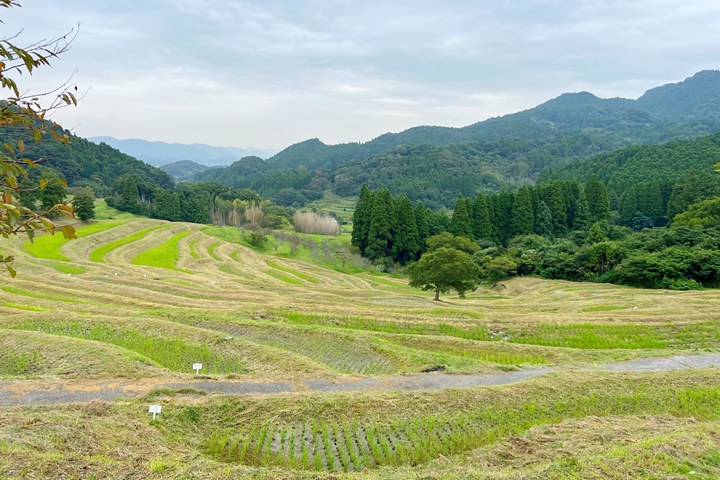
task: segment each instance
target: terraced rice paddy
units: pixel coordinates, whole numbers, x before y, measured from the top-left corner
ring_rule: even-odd
[[[87,425],[117,433],[147,476],[192,477],[187,460],[217,477],[283,478],[307,471],[358,478],[463,478],[501,471],[508,458],[492,464],[466,459],[493,451],[533,429],[591,417],[638,425],[650,421],[648,415],[673,416],[664,438],[669,445],[681,429],[706,446],[679,456],[712,479],[712,438],[720,438],[718,374],[710,368],[692,376],[678,372],[651,377],[619,372],[587,373],[607,363],[649,357],[702,354],[720,351],[720,298],[715,291],[646,291],[601,284],[582,284],[526,278],[510,280],[500,292],[483,286],[463,299],[450,295],[435,303],[430,294],[409,288],[405,278],[344,266],[322,250],[323,237],[299,236],[299,247],[274,239],[262,250],[251,249],[238,229],[127,218],[120,221],[102,221],[78,228],[79,239],[67,242],[56,236],[39,237],[31,247],[21,238],[5,244],[3,254],[16,256],[17,279],[4,278],[0,306],[0,378],[16,380],[14,388],[44,388],[45,382],[130,378],[146,382],[193,382],[192,363],[202,362],[205,381],[287,382],[299,393],[263,399],[184,396],[153,394],[165,413],[149,426],[145,399],[118,402],[111,415],[94,417]],[[29,446],[1,427],[16,423],[21,413],[0,414],[0,453],[0,472],[17,468],[16,459],[35,465],[42,476],[53,476],[51,455],[71,473],[76,466],[92,464],[98,478],[119,476],[122,461],[109,460],[100,467],[92,463],[93,453],[81,458],[66,449],[82,450],[106,433],[93,430],[93,440],[68,425],[82,424],[74,407],[52,407],[58,425],[68,426],[67,447],[39,425],[22,431],[39,448]],[[553,367],[557,373],[514,386],[435,392],[307,393],[308,382],[347,383],[439,370],[451,375],[518,372],[539,367]],[[160,459],[132,440],[140,431],[167,450]],[[671,469],[643,456],[633,460],[661,479]],[[681,426],[679,418],[694,417],[706,430]],[[515,466],[528,478],[545,478],[529,466]],[[586,471],[569,468],[573,475],[546,478],[583,478]],[[343,246],[349,241],[347,234],[325,245]],[[576,455],[579,466],[594,462]],[[629,479],[635,474],[615,465]]]

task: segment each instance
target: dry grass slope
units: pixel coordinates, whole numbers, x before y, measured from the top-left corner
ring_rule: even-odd
[[[501,291],[482,287],[462,300],[453,295],[434,303],[428,294],[409,288],[405,279],[367,272],[347,274],[333,264],[321,248],[299,248],[293,258],[291,244],[279,242],[260,252],[246,246],[240,234],[229,229],[128,218],[120,222],[98,222],[77,241],[37,243],[30,255],[19,238],[5,244],[2,252],[17,257],[17,279],[4,278],[0,306],[0,377],[20,389],[60,380],[78,385],[91,379],[164,379],[181,382],[193,379],[192,362],[203,361],[207,378],[258,382],[289,381],[301,393],[307,380],[347,381],[358,377],[412,374],[441,365],[449,373],[495,373],[552,365],[559,373],[515,386],[440,392],[319,394],[308,393],[257,399],[171,395],[160,398],[166,412],[156,424],[148,425],[146,400],[48,407],[15,407],[0,409],[0,472],[14,470],[24,476],[118,477],[130,461],[140,478],[202,478],[342,476],[380,478],[668,478],[717,478],[720,474],[717,372],[710,370],[656,374],[595,373],[579,370],[614,361],[719,351],[720,343],[720,297],[713,291],[647,291],[607,285],[522,278],[509,281]],[[309,244],[322,245],[319,236],[301,236]]]

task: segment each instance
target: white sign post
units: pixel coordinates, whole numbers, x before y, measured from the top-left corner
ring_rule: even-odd
[[[152,420],[156,420],[156,415],[161,413],[162,407],[159,405],[150,405],[149,409],[149,413],[153,414],[152,415]]]
[[[199,374],[199,372],[203,367],[201,363],[194,363],[193,366],[193,368],[196,372],[196,374]]]

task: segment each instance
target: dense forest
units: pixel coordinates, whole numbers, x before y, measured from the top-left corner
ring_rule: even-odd
[[[66,131],[70,141],[67,145],[49,138],[36,143],[31,132],[25,129],[2,128],[0,132],[0,143],[16,144],[21,138],[24,142],[25,150],[21,155],[34,161],[45,159],[41,166],[29,170],[31,177],[56,177],[66,180],[71,187],[90,187],[99,196],[109,195],[114,182],[123,175],[136,175],[146,181],[164,188],[174,188],[175,182],[171,176],[159,169],[148,165],[105,144],[95,144]]]
[[[374,193],[363,185],[353,220],[352,243],[362,255],[387,268],[397,263],[404,265],[419,259],[425,253],[443,247],[453,248],[472,255],[481,272],[482,279],[494,282],[517,275],[534,275],[577,281],[590,280],[653,288],[685,289],[720,285],[720,214],[719,183],[714,177],[705,183],[699,182],[697,173],[691,168],[672,186],[668,195],[664,197],[657,183],[643,182],[628,187],[623,202],[630,202],[627,192],[633,192],[632,214],[612,211],[607,186],[592,174],[584,185],[576,181],[559,180],[536,186],[522,186],[516,191],[486,196],[481,193],[473,198],[458,197],[452,217],[427,209],[421,201],[414,207],[408,197],[403,195],[393,198],[387,189]],[[670,222],[670,227],[654,228]]]
[[[540,173],[539,183],[557,180],[585,181],[592,175],[596,175],[607,184],[614,208],[623,209],[619,203],[629,190],[640,188],[639,183],[648,183],[660,189],[667,202],[672,187],[690,168],[697,174],[698,180],[706,188],[713,188],[717,181],[714,174],[712,165],[720,161],[720,133],[693,140],[677,140],[658,146],[635,146],[609,153],[596,156],[584,162],[578,162],[559,168],[549,168]]]

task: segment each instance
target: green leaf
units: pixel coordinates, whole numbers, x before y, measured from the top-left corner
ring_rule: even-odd
[[[15,278],[17,273],[9,264],[6,264],[6,269],[7,267],[8,272],[12,278]]]

